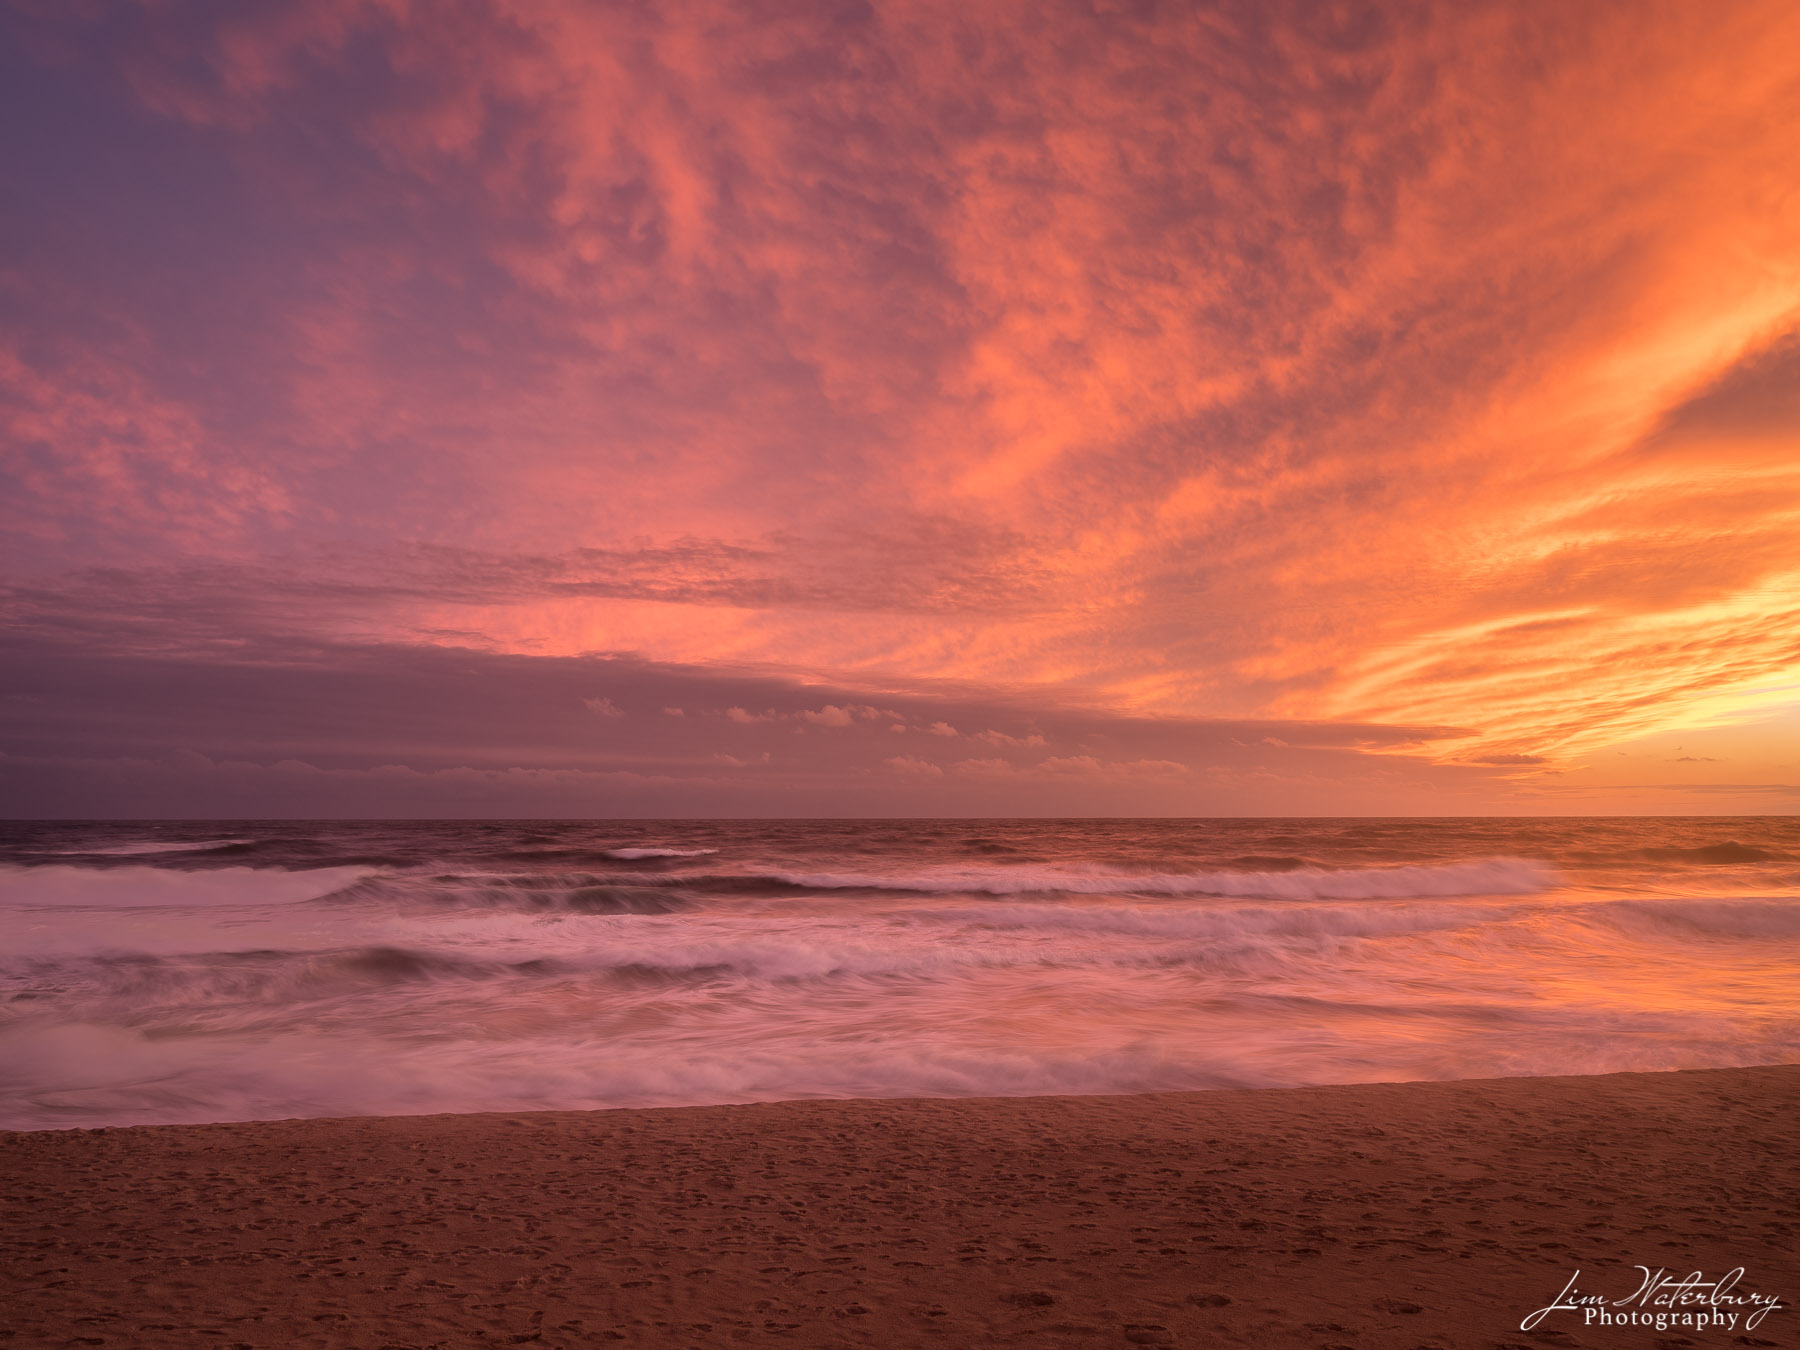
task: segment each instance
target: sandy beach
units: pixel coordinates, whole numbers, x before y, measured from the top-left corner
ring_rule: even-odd
[[[1577,1291],[1626,1300],[1644,1281],[1638,1265],[1711,1281],[1742,1266],[1733,1296],[1800,1297],[1800,1067],[1083,1098],[821,1101],[661,1110],[343,1119],[5,1134],[1,1336],[7,1346],[197,1346],[718,1345],[1218,1345],[1391,1348],[1797,1343],[1790,1308],[1732,1326],[1699,1330],[1585,1326],[1581,1310],[1550,1312],[1529,1332],[1519,1324],[1578,1280]]]

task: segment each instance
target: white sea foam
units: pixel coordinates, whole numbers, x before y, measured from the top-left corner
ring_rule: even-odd
[[[1800,1055],[1800,1038],[1724,1043],[1693,1019],[1667,1013],[1626,1026],[1606,1017],[1574,1018],[1562,1024],[1516,1023],[1502,1037],[1472,1025],[1457,1040],[1372,1039],[1358,1024],[1314,1025],[1304,1037],[1240,1019],[1230,1037],[1164,1041],[1114,1036],[1065,1044],[916,1038],[877,1031],[859,1038],[832,1037],[817,1024],[780,1036],[722,1029],[709,1043],[681,1047],[592,1035],[542,1035],[508,1042],[352,1039],[326,1031],[149,1040],[129,1029],[88,1025],[44,1027],[0,1041],[0,1082],[30,1085],[0,1092],[0,1128],[273,1119],[301,1116],[660,1106],[805,1098],[1009,1096],[1114,1093],[1637,1070],[1772,1063]]]
[[[1007,866],[935,867],[911,872],[774,872],[769,878],[797,887],[828,890],[864,889],[1004,895],[1034,894],[1214,896],[1306,900],[1330,900],[1528,894],[1544,893],[1558,882],[1554,872],[1540,864],[1514,859],[1493,859],[1435,866],[1400,866],[1335,870],[1307,868],[1278,872],[1246,871],[1142,872],[1114,869],[1019,865]]]
[[[684,849],[665,847],[622,847],[603,850],[606,856],[625,861],[660,858],[697,857],[716,853],[718,850],[711,848]]]

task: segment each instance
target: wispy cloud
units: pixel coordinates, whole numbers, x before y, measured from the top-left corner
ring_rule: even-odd
[[[18,195],[0,234],[0,498],[10,623],[48,642],[174,660],[258,648],[481,650],[526,661],[621,653],[673,669],[752,670],[817,687],[804,701],[694,687],[568,695],[615,700],[608,732],[763,726],[797,744],[873,733],[955,781],[957,764],[1151,763],[1158,751],[1077,745],[1036,709],[1082,706],[1125,719],[1230,720],[1262,754],[1338,753],[1354,777],[1378,754],[1521,784],[1617,740],[1776,708],[1800,659],[1800,202],[1787,187],[1800,152],[1799,13],[1772,0],[1707,11],[1666,0],[1628,6],[1228,3],[1201,10],[1050,3],[745,6],[322,0],[246,7],[8,7],[0,83],[24,108],[0,160]],[[1346,727],[1463,728],[1354,750]],[[1161,775],[1171,811],[1200,778]]]

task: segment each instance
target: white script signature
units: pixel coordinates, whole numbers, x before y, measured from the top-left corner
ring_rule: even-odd
[[[1783,1307],[1777,1296],[1738,1290],[1746,1272],[1741,1266],[1710,1282],[1697,1270],[1678,1279],[1663,1268],[1636,1266],[1644,1278],[1636,1291],[1622,1298],[1609,1300],[1605,1296],[1578,1292],[1576,1285],[1581,1273],[1577,1270],[1554,1301],[1530,1314],[1520,1324],[1520,1330],[1531,1331],[1554,1312],[1580,1312],[1585,1326],[1643,1325],[1664,1331],[1673,1327],[1738,1329],[1741,1317],[1743,1330],[1753,1329],[1770,1313]]]

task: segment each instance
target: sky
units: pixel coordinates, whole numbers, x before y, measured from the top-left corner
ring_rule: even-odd
[[[1788,2],[1056,1],[592,0],[0,0],[0,813],[33,816],[1277,815],[1790,813],[1800,806],[1800,63],[1800,9]]]

